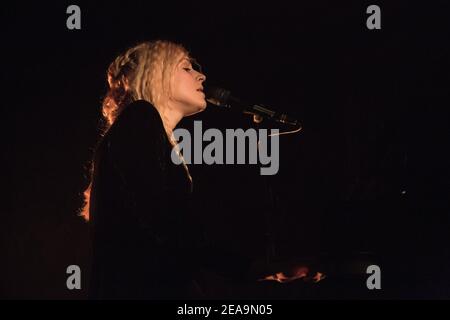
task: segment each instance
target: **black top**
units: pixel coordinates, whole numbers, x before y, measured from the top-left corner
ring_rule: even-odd
[[[96,299],[159,298],[183,298],[196,296],[195,274],[198,269],[200,249],[203,245],[202,234],[191,207],[191,183],[183,166],[173,164],[171,157],[172,147],[165,132],[161,118],[154,106],[140,99],[127,106],[101,140],[95,152],[93,181],[90,202],[90,219],[93,249],[90,297]]]

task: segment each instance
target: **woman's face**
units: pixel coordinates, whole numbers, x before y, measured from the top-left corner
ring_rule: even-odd
[[[206,78],[206,76],[193,68],[192,64],[188,56],[184,55],[179,61],[175,68],[172,79],[171,90],[172,90],[170,99],[172,107],[174,108],[184,116],[191,115],[202,111],[206,108],[207,104],[205,99],[205,95],[203,91],[203,83]]]

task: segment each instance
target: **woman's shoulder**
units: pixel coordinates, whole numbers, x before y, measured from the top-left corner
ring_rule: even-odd
[[[157,149],[163,149],[166,143],[166,134],[160,114],[152,104],[144,100],[137,100],[126,106],[106,134],[105,139],[110,150],[115,149],[121,151],[131,149],[140,149],[144,146],[152,146]]]
[[[121,113],[116,120],[117,124],[130,121],[137,122],[144,122],[144,120],[147,124],[149,120],[160,123],[162,126],[162,120],[156,108],[150,102],[143,100],[136,100],[125,107]]]
[[[164,126],[160,115],[156,108],[150,103],[144,100],[138,100],[127,105],[117,118],[111,127],[108,131],[108,135],[112,137],[143,136],[160,136],[165,134]]]

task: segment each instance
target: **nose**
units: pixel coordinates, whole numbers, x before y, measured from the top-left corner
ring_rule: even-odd
[[[197,80],[200,82],[204,82],[206,80],[206,76],[202,73],[198,72]]]

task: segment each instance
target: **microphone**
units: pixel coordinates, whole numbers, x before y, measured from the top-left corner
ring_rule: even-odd
[[[260,104],[250,104],[242,102],[241,100],[231,95],[230,91],[221,88],[215,87],[211,87],[206,90],[206,100],[212,104],[221,107],[231,109],[236,109],[244,113],[265,118],[268,118],[280,123],[292,125],[301,125],[298,121],[290,117],[285,114],[270,110],[267,107]]]

